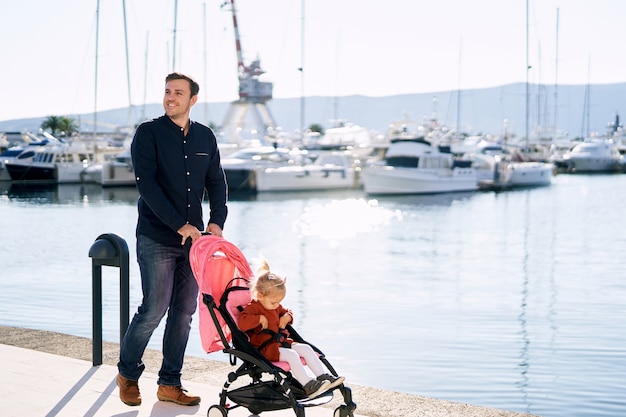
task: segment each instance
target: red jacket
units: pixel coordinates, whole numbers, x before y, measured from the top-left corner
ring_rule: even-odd
[[[256,300],[252,300],[239,315],[238,323],[238,327],[249,336],[251,344],[257,348],[263,344],[267,340],[272,338],[272,334],[263,333],[261,325],[259,323],[259,316],[264,315],[268,321],[268,329],[275,333],[279,333],[279,318],[287,313],[291,316],[290,325],[293,321],[292,311],[285,308],[281,305],[276,309],[272,310],[267,310]],[[269,360],[275,362],[279,361],[279,350],[280,344],[275,340],[264,347],[260,352]]]

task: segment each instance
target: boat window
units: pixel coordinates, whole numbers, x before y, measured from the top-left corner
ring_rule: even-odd
[[[471,160],[461,159],[454,159],[452,164],[452,168],[468,168],[472,167],[472,162]]]
[[[405,167],[416,168],[418,165],[419,159],[418,157],[404,156],[395,156],[387,158],[387,165],[397,167]]]
[[[440,168],[439,167],[438,161],[433,159],[434,158],[425,157],[427,158],[422,158],[421,168],[430,169]]]
[[[449,159],[434,157],[427,157],[423,158],[421,167],[431,169],[438,169],[443,168],[447,169],[451,167],[450,161]]]
[[[35,152],[31,150],[32,151],[24,151],[17,156],[17,159],[25,159],[33,157],[35,154]]]

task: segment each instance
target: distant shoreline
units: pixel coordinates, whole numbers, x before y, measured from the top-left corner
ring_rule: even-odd
[[[462,89],[459,111],[461,120],[457,120],[456,110],[459,91],[455,90],[400,94],[380,97],[353,95],[337,97],[323,96],[306,96],[305,125],[319,124],[326,129],[337,119],[385,134],[389,123],[406,119],[428,124],[434,117],[440,125],[455,129],[457,122],[461,127],[461,131],[472,135],[483,134],[500,135],[504,133],[504,121],[507,120],[509,134],[520,138],[525,136],[526,124],[525,92],[527,84],[520,82],[485,88]],[[614,121],[616,113],[626,115],[626,105],[623,99],[626,94],[626,82],[621,83],[558,86],[558,111],[557,130],[567,133],[567,139],[574,139],[582,134],[581,117],[585,108],[586,89],[590,88],[593,99],[593,111],[589,116],[588,127],[590,131],[605,135],[607,124]],[[112,126],[122,127],[164,114],[162,103],[146,103],[145,106],[133,106],[131,116],[127,107],[97,111],[100,124],[98,132],[113,131]],[[274,98],[267,103],[276,123],[283,133],[293,132],[300,127],[300,97]],[[551,134],[554,127],[554,85],[530,83],[529,87],[534,94],[539,88],[544,98],[541,121],[537,121],[538,109],[530,108],[531,126],[541,125],[543,136]],[[231,102],[198,102],[190,114],[193,121],[220,126]],[[36,131],[48,114],[26,118],[0,120],[0,132],[29,130]],[[84,121],[80,131],[92,131],[93,112],[70,114],[58,114]],[[203,111],[205,105],[209,108],[210,120],[204,120]],[[535,107],[536,98],[530,102]]]

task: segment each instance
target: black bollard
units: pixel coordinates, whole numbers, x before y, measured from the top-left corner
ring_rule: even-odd
[[[119,267],[120,271],[120,345],[129,324],[129,255],[128,246],[125,240],[117,235],[109,233],[100,235],[92,245],[89,251],[89,255],[92,259],[92,315],[93,337],[93,356],[92,361],[94,367],[102,364],[102,266],[108,266]]]

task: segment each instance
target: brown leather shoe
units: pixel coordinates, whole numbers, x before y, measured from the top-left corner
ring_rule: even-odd
[[[117,379],[117,384],[119,388],[119,393],[121,401],[126,404],[132,406],[137,406],[141,404],[141,396],[138,385],[138,381],[133,381],[125,378],[120,374],[118,374]]]
[[[167,401],[176,403],[180,405],[184,405],[188,406],[199,405],[201,398],[198,396],[190,396],[185,393],[187,392],[182,386],[171,386],[159,385],[157,393],[157,398],[161,401]]]

